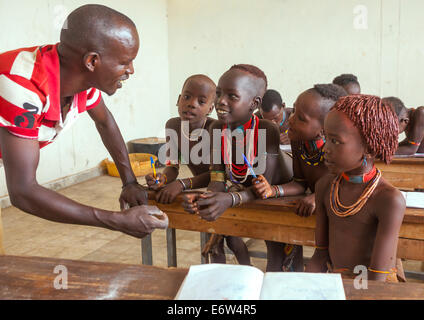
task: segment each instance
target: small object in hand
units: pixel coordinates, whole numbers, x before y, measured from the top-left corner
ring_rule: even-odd
[[[153,169],[153,170],[155,181],[156,184],[160,182],[156,179],[156,176],[155,163],[153,157],[150,157],[151,165],[151,166]]]
[[[153,216],[161,220],[164,220],[164,215],[162,211],[156,206],[152,205],[142,205],[140,206],[146,208],[148,214]]]

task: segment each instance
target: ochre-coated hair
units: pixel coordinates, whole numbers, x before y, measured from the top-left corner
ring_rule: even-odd
[[[369,152],[376,158],[380,159],[386,163],[390,162],[398,146],[398,120],[396,115],[388,103],[376,96],[368,95],[351,95],[340,98],[335,105],[331,108],[344,113],[354,124],[358,129]]]
[[[257,67],[253,65],[247,64],[235,64],[237,65],[233,65],[229,70],[234,69],[236,69],[244,71],[258,78],[261,78],[265,83],[265,91],[267,88],[267,78],[265,74],[262,70]]]

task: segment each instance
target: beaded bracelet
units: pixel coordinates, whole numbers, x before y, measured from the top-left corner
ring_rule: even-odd
[[[193,185],[192,178],[188,178],[190,182],[190,185],[189,189],[192,189],[193,187]]]
[[[416,145],[419,146],[421,142],[416,143],[416,142],[409,140],[408,139],[408,143],[412,145]]]
[[[391,272],[385,271],[375,270],[370,268],[369,266],[368,270],[375,273],[388,274]]]

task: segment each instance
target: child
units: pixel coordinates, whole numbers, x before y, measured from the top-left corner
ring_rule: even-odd
[[[424,153],[424,107],[422,107],[408,109],[399,98],[393,97],[387,97],[382,99],[389,104],[398,117],[399,127],[399,134],[405,131],[406,138],[400,142],[395,154],[404,155],[412,155],[416,153]]]
[[[325,154],[325,161],[330,173],[322,177],[316,184],[316,214],[317,218],[315,234],[316,250],[306,268],[306,272],[326,272],[328,267],[330,272],[340,272],[344,276],[355,277],[353,271],[357,265],[368,267],[368,280],[396,281],[396,270],[395,270],[398,235],[403,219],[406,202],[400,192],[386,181],[374,164],[374,159],[378,158],[388,164],[397,148],[398,122],[394,113],[388,104],[377,97],[368,95],[345,97],[339,100],[329,113],[325,121],[326,144],[324,148]]]
[[[177,159],[173,159],[173,163],[169,162],[163,172],[157,174],[156,178],[150,174],[146,176],[146,181],[150,188],[154,190],[159,190],[156,195],[156,201],[165,204],[173,202],[176,196],[184,190],[206,187],[209,183],[209,163],[194,164],[189,154],[192,149],[201,139],[201,132],[196,134],[191,133],[196,129],[203,129],[208,130],[209,126],[216,120],[208,117],[214,107],[214,102],[216,90],[216,85],[210,78],[204,75],[198,74],[189,77],[183,85],[182,91],[178,98],[177,102],[179,117],[172,118],[166,122],[166,129],[171,129],[177,133],[178,141],[167,136],[167,140],[171,148],[178,148],[178,153],[181,158],[182,151],[183,139],[188,143],[187,155],[182,154],[182,157],[189,160],[188,166],[194,177],[185,179],[177,179],[179,172],[179,165]]]
[[[349,95],[360,94],[361,90],[360,85],[356,76],[352,74],[342,74],[334,78],[332,83],[343,87]]]
[[[185,195],[184,207],[187,212],[198,213],[200,217],[208,221],[215,221],[227,209],[255,199],[255,194],[251,191],[252,181],[252,176],[246,161],[236,159],[237,154],[243,153],[252,166],[255,158],[260,163],[265,164],[264,176],[275,184],[289,181],[290,177],[286,172],[285,167],[280,165],[281,155],[279,151],[279,131],[277,126],[270,121],[260,120],[253,113],[261,104],[267,85],[266,75],[256,66],[240,64],[233,66],[221,76],[217,87],[216,110],[219,122],[213,123],[210,130],[218,130],[223,133],[212,141],[212,147],[220,145],[218,161],[214,160],[211,166],[211,180],[208,188],[209,192],[201,195],[197,194]],[[225,238],[228,246],[235,254],[239,263],[249,265],[250,259],[246,245],[240,238],[231,236],[222,236],[214,239],[218,239],[211,250],[211,260],[215,263],[225,263],[225,256],[223,247]],[[227,127],[233,133],[240,133],[245,139],[232,139],[228,132]],[[266,131],[266,141],[260,141],[260,136]],[[227,181],[232,184],[228,191],[226,185]],[[268,255],[268,262],[274,258]]]
[[[280,144],[286,145],[291,144],[287,134],[288,130],[288,120],[293,111],[293,108],[286,108],[285,104],[282,100],[281,95],[275,90],[269,89],[264,94],[261,106],[259,107],[259,111],[255,113],[260,119],[264,119],[272,121],[278,125],[280,130]]]
[[[305,217],[310,216],[313,212],[315,208],[315,197],[314,190],[315,182],[321,177],[327,173],[327,169],[323,161],[323,147],[325,142],[323,130],[324,118],[330,109],[340,97],[345,96],[346,92],[342,87],[332,84],[318,84],[299,95],[294,105],[294,114],[290,117],[288,134],[290,139],[293,157],[293,181],[282,185],[272,185],[264,176],[259,176],[259,183],[253,185],[253,189],[258,196],[264,199],[271,197],[292,196],[304,194],[309,188],[312,193],[306,196],[299,201],[296,208],[296,214]],[[286,256],[282,269],[284,270],[303,271],[303,251],[301,246],[289,246],[285,250]]]

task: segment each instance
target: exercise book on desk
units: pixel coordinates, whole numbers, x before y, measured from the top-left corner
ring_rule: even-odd
[[[401,191],[401,192],[404,197],[406,201],[406,207],[415,208],[424,208],[424,192],[407,192]]]
[[[256,267],[240,265],[220,264],[204,264],[190,267],[189,271],[180,288],[175,298],[177,300],[346,300],[341,274],[309,273],[281,272],[272,272],[264,273]]]

